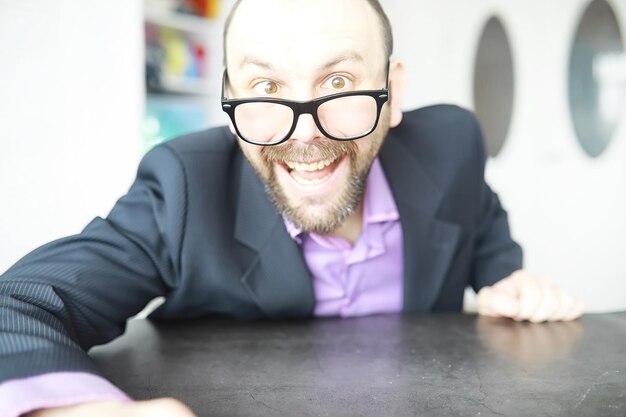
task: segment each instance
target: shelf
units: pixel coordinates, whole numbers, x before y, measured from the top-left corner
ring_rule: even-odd
[[[222,22],[218,20],[176,12],[175,8],[178,1],[172,0],[144,0],[145,51],[146,107],[144,118],[144,151],[156,144],[176,136],[207,128],[213,119],[220,116],[212,114],[220,111],[219,100],[219,69],[214,68],[221,59],[217,42],[221,42]]]
[[[149,90],[148,94],[179,94],[186,95],[205,96],[211,94],[211,83],[206,79],[197,79],[189,78],[167,75],[163,75],[160,80],[160,88],[157,90]]]

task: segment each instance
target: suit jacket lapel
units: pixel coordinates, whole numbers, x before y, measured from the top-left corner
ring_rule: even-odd
[[[311,317],[315,304],[314,295],[310,275],[299,248],[286,231],[283,220],[266,194],[263,184],[246,159],[239,155],[241,165],[235,231],[235,238],[249,249],[244,261],[246,265],[241,281],[260,308],[268,317]]]
[[[442,199],[442,192],[429,177],[419,162],[401,142],[402,138],[408,139],[392,128],[379,154],[400,215],[404,242],[404,310],[411,312],[428,312],[435,302],[440,291],[459,239],[460,226],[439,220],[435,216]]]
[[[442,192],[430,178],[419,162],[401,142],[403,136],[398,129],[391,129],[379,155],[400,214],[404,243],[404,310],[408,312],[427,312],[432,308],[440,291],[460,236],[460,226],[435,218],[442,199]],[[246,266],[241,281],[260,308],[270,317],[310,317],[314,309],[315,301],[310,274],[299,248],[286,231],[282,218],[266,195],[263,184],[247,161],[240,155],[241,162],[235,232],[235,239],[250,249],[243,262]]]

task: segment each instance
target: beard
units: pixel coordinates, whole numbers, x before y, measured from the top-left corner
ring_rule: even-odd
[[[291,139],[281,145],[262,147],[259,153],[261,162],[255,163],[251,157],[247,158],[265,185],[266,192],[280,213],[287,218],[298,228],[304,232],[311,232],[319,234],[329,234],[338,229],[350,215],[358,209],[362,202],[369,172],[389,129],[389,111],[383,111],[377,129],[371,134],[359,141],[369,141],[370,145],[361,150],[354,141],[337,141],[326,138],[317,139],[307,144]],[[276,175],[277,164],[282,164],[286,161],[297,161],[307,163],[325,160],[335,160],[346,156],[349,160],[349,172],[337,197],[330,201],[324,196],[306,196],[295,203],[291,202],[278,181]]]

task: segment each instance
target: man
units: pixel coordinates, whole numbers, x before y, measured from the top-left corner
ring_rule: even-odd
[[[99,376],[83,350],[120,335],[126,320],[154,297],[165,296],[167,300],[152,316],[181,318],[217,314],[246,318],[272,317],[349,316],[380,313],[460,310],[465,286],[477,289],[480,313],[530,321],[571,320],[582,314],[579,303],[550,283],[521,271],[521,250],[510,238],[505,213],[483,179],[484,155],[478,126],[471,114],[451,106],[437,106],[405,114],[399,109],[405,71],[401,62],[390,59],[392,39],[388,20],[376,0],[275,0],[270,3],[247,0],[238,2],[227,26],[223,108],[231,118],[231,127],[190,135],[154,149],[142,161],[136,182],[105,219],[96,219],[79,235],[51,243],[30,254],[8,271],[0,281],[0,300],[3,361],[0,397],[13,399],[12,415],[33,411],[30,416],[191,416],[191,411],[177,401],[168,399],[133,403]]]

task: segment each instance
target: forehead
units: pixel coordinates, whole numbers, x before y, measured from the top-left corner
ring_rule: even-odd
[[[365,65],[383,64],[385,52],[380,20],[371,6],[364,0],[274,0],[270,1],[248,0],[242,2],[232,21],[226,44],[227,48],[229,71],[234,70],[251,57],[282,67],[295,70],[306,68],[314,68],[340,55],[356,55],[362,57]]]

